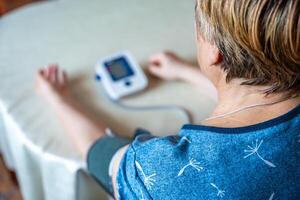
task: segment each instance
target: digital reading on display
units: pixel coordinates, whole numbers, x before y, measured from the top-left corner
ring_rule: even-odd
[[[117,81],[130,76],[134,75],[134,73],[128,62],[124,57],[120,57],[120,58],[115,59],[111,61],[105,63],[106,70],[107,70],[111,77],[113,81]]]

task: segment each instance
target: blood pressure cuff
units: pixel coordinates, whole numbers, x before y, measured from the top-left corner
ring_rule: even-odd
[[[113,157],[118,150],[128,144],[130,144],[133,140],[123,138],[114,136],[106,136],[101,138],[94,143],[89,150],[87,158],[87,165],[89,173],[104,190],[113,197],[113,189],[112,182],[111,178],[109,174],[109,169],[110,163]],[[151,134],[147,131],[142,129],[137,129],[135,133],[134,138],[140,135],[147,134]]]

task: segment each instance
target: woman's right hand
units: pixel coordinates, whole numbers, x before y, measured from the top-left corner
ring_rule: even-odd
[[[150,73],[162,79],[167,80],[180,80],[182,79],[181,75],[183,71],[190,67],[189,66],[188,62],[178,57],[175,53],[169,52],[163,52],[154,55],[150,57],[149,61],[149,65],[148,68]]]

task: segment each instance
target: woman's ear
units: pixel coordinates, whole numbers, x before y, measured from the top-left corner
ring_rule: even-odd
[[[223,61],[223,57],[220,51],[215,44],[216,43],[213,43],[209,45],[209,58],[210,66],[219,66]]]

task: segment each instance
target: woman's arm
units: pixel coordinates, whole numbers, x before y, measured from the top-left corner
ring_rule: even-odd
[[[75,145],[79,151],[83,159],[86,160],[88,152],[93,143],[105,135],[105,133],[107,126],[97,121],[84,110],[78,103],[74,101],[70,98],[66,98],[57,101],[53,107],[62,124],[66,134],[71,140]]]
[[[37,93],[45,98],[49,104],[55,111],[61,122],[65,130],[66,135],[69,137],[76,146],[83,158],[85,159],[87,155],[89,149],[94,142],[105,135],[106,125],[101,123],[97,121],[84,110],[77,102],[73,100],[69,93],[68,82],[66,74],[64,71],[59,69],[57,65],[53,65],[41,70],[37,74],[36,89]]]
[[[216,88],[215,87],[211,81],[206,77],[203,74],[197,66],[197,68],[194,66],[187,66],[184,68],[182,68],[179,74],[179,79],[183,81],[187,82],[195,86],[196,87],[204,93],[205,93],[216,101],[218,97]]]
[[[148,70],[149,68],[150,73],[156,76],[165,80],[178,80],[186,82],[192,84],[200,90],[205,93],[212,98],[217,101],[217,92],[215,87],[211,81],[203,75],[199,67],[192,64],[178,57],[175,53],[165,52],[163,53],[156,54],[150,57],[149,61],[149,65]]]

